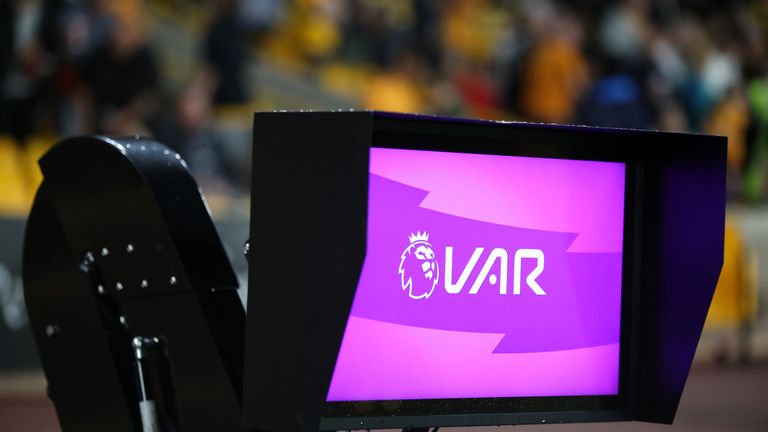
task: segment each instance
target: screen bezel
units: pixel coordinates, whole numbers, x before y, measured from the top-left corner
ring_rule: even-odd
[[[638,186],[641,167],[629,157],[626,148],[615,142],[616,132],[597,129],[562,127],[521,123],[513,125],[490,122],[456,122],[437,119],[433,122],[411,121],[406,117],[383,117],[374,122],[371,147],[444,152],[612,162],[625,164],[625,178],[620,338],[619,395],[588,396],[511,397],[332,402],[326,402],[319,429],[357,429],[418,426],[494,425],[549,422],[612,421],[627,420],[633,403],[632,399],[634,356],[636,341],[636,315],[632,309],[637,291],[636,251],[637,213],[640,209]]]

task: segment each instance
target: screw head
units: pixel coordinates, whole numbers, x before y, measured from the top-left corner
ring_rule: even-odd
[[[82,261],[79,267],[79,268],[81,272],[85,273],[89,273],[91,268],[90,265],[91,264],[87,261]]]
[[[59,334],[60,330],[57,325],[54,325],[50,324],[45,327],[45,333],[48,338],[52,338]]]

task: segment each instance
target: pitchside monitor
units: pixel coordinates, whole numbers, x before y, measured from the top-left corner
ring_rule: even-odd
[[[725,140],[713,137],[577,127],[488,122],[364,112],[257,114],[254,129],[254,162],[244,414],[245,426],[265,430],[322,430],[628,420],[672,422],[721,265],[724,210]]]
[[[619,377],[625,186],[626,163],[381,148],[370,148],[366,257],[327,396],[329,402],[569,396],[618,396]]]

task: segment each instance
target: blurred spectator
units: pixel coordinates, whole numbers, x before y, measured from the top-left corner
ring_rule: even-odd
[[[746,153],[745,140],[749,123],[749,112],[747,102],[741,87],[733,86],[727,93],[718,105],[713,111],[706,127],[706,133],[710,134],[728,136],[728,167],[731,172],[741,172],[744,168]]]
[[[246,103],[250,98],[245,84],[244,71],[246,58],[245,35],[238,14],[237,2],[233,0],[216,0],[216,14],[206,37],[204,51],[210,79],[214,81],[213,104],[218,105],[237,105]]]
[[[648,21],[649,9],[649,2],[645,0],[621,0],[609,8],[600,25],[599,32],[599,40],[601,48],[608,56],[629,67],[636,65],[643,62],[649,34],[650,25]]]
[[[42,119],[45,101],[50,94],[47,88],[50,84],[50,78],[55,66],[53,53],[56,49],[55,22],[60,2],[53,0],[3,0],[2,24],[0,40],[3,45],[4,57],[0,65],[0,75],[3,79],[0,83],[0,131],[11,135],[20,143],[37,130]]]
[[[625,73],[617,73],[610,75],[604,76],[597,80],[579,109],[580,113],[577,122],[588,125],[642,129],[649,128],[653,125],[652,109],[643,97],[643,90],[632,75]]]
[[[389,70],[379,73],[372,79],[367,92],[363,97],[363,105],[368,109],[373,109],[387,111],[418,113],[423,111],[424,105],[424,96],[419,88],[415,83],[420,75],[424,73],[423,67],[413,53],[408,52],[402,55]]]
[[[738,220],[727,216],[725,225],[723,266],[707,317],[705,327],[708,333],[716,337],[717,343],[714,352],[714,361],[723,362],[727,360],[735,350],[738,361],[749,362],[752,350],[751,333],[759,312],[759,293],[755,273],[756,269],[749,248]],[[732,337],[733,330],[737,331],[737,337]]]
[[[57,68],[53,76],[53,84],[52,88],[55,128],[58,133],[65,136],[84,133],[88,128],[85,117],[85,108],[82,92],[82,76],[81,71],[83,64],[98,43],[104,42],[95,35],[99,18],[102,14],[98,15],[91,13],[97,4],[85,4],[81,2],[71,1],[62,8],[58,22],[56,34],[60,42],[56,53],[57,57]]]
[[[279,22],[283,15],[285,3],[283,0],[263,0],[253,1],[243,0],[237,2],[237,11],[236,15],[240,18],[241,23],[247,30],[261,34],[273,30],[275,25]]]
[[[160,112],[147,122],[151,132],[156,139],[182,154],[199,181],[209,187],[231,191],[233,186],[238,187],[247,184],[247,180],[240,179],[242,158],[233,157],[231,147],[236,146],[246,146],[242,139],[233,144],[226,133],[222,133],[215,126],[211,110],[211,102],[214,91],[211,80],[206,78],[204,74],[200,74],[169,101],[170,110]]]
[[[582,29],[575,17],[566,12],[551,9],[542,11],[540,17],[536,17],[534,33],[538,39],[527,56],[522,72],[521,81],[520,108],[523,115],[531,120],[547,122],[565,123],[574,119],[576,105],[587,87],[588,79],[586,61],[581,51]]]
[[[764,199],[768,196],[768,72],[762,77],[754,79],[748,86],[748,98],[752,114],[752,120],[750,137],[751,143],[744,180],[744,192],[747,198],[753,201]]]
[[[649,59],[665,84],[666,85],[673,88],[679,86],[685,78],[688,73],[688,66],[682,56],[678,48],[670,39],[665,30],[659,29],[650,43],[649,50]],[[670,93],[670,89],[666,89],[666,93]]]
[[[737,56],[735,43],[731,41],[729,35],[732,31],[726,24],[716,19],[711,32],[713,41],[703,59],[701,66],[701,79],[708,94],[715,100],[721,100],[729,89],[741,85],[741,67]]]
[[[455,85],[459,93],[466,108],[466,115],[471,117],[488,118],[497,118],[501,107],[498,88],[496,82],[491,75],[489,69],[483,64],[479,62],[463,62],[459,65],[454,67]]]
[[[0,1],[0,83],[4,83],[5,77],[9,69],[11,63],[13,52],[13,16],[10,1],[2,0],[4,1]]]
[[[342,55],[353,62],[361,63],[370,63],[383,69],[391,67],[394,62],[398,61],[404,51],[410,48],[407,43],[408,31],[415,23],[413,4],[409,2],[390,2],[378,0],[352,0],[348,2],[349,10],[343,26],[343,40],[339,43]]]
[[[113,9],[114,23],[110,31],[108,43],[96,49],[89,58],[84,69],[85,82],[92,102],[92,113],[94,128],[98,132],[114,134],[137,134],[146,133],[144,122],[154,108],[155,94],[158,84],[158,74],[154,55],[147,43],[147,28],[142,16],[140,2],[124,1]]]
[[[180,153],[186,155],[199,144],[209,141],[209,130],[211,118],[212,81],[203,74],[199,74],[195,79],[176,94],[169,98],[165,103],[171,106],[169,110],[158,111],[156,115],[152,116],[147,123],[152,135],[161,142]],[[213,169],[204,168],[205,172],[216,171]]]
[[[286,4],[286,12],[281,22],[276,25],[273,33],[266,40],[266,49],[285,63],[304,63],[315,64],[333,55],[341,42],[341,20],[342,8],[338,7],[340,3],[338,0],[296,0]]]
[[[444,15],[444,33],[445,45],[450,54],[472,61],[485,62],[489,64],[496,53],[496,47],[504,34],[505,12],[494,2],[486,0],[457,0],[446,3]]]
[[[439,71],[442,65],[442,43],[440,36],[442,29],[440,18],[441,10],[441,5],[445,2],[437,2],[429,0],[413,0],[413,24],[410,38],[414,41],[412,48],[415,50],[416,54],[423,58],[429,67],[434,70]]]

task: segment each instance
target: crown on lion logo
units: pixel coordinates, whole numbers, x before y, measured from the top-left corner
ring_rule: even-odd
[[[429,234],[425,231],[422,233],[418,231],[417,232],[416,234],[410,233],[409,238],[410,243],[413,243],[420,240],[423,241],[428,242],[429,240]]]

